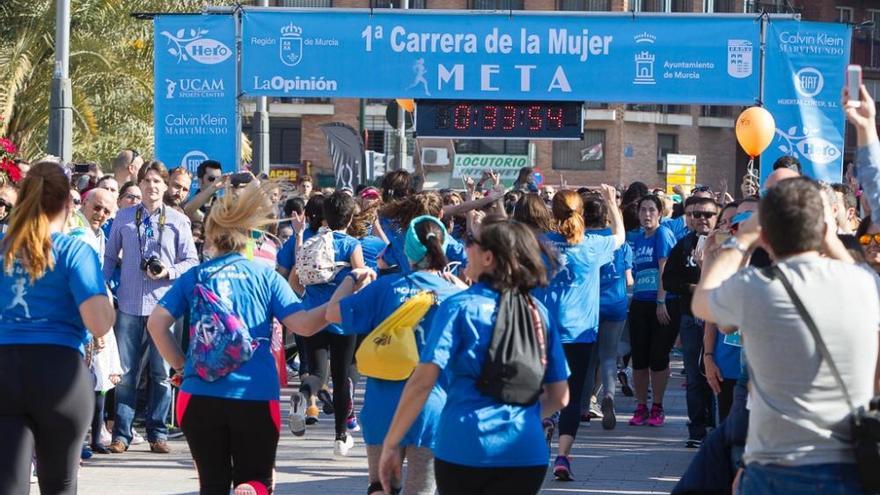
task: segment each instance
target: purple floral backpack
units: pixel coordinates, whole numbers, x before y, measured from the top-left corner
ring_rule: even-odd
[[[204,271],[200,272],[193,290],[193,297],[191,305],[189,334],[190,336],[189,355],[195,371],[200,378],[209,382],[213,382],[231,373],[251,359],[259,345],[259,339],[252,338],[247,327],[239,316],[234,313],[230,305],[207,286],[207,282],[212,277],[235,262],[231,262],[214,271],[202,280]]]

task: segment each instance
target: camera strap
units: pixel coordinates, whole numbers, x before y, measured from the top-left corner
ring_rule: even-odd
[[[143,204],[137,206],[135,217],[136,231],[138,239],[139,248],[141,252],[141,256],[142,260],[145,259],[146,240],[142,239],[141,230],[141,226],[144,209]],[[159,232],[158,239],[158,255],[161,255],[162,242],[166,218],[166,207],[162,204],[160,211],[158,221],[158,228]]]
[[[788,294],[797,311],[810,332],[815,342],[817,350],[822,358],[827,364],[831,373],[841,389],[847,404],[857,425],[859,421],[859,416],[845,383],[833,360],[831,354],[824,341],[815,322],[803,303],[789,280],[782,270],[777,265],[773,265],[764,271],[771,279],[775,279],[780,281]]]

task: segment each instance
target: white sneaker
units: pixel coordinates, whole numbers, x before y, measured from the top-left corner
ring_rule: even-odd
[[[132,429],[132,439],[130,443],[130,445],[137,445],[141,444],[145,442],[145,440],[136,430]]]
[[[289,421],[289,428],[293,435],[298,436],[304,436],[306,427],[305,414],[306,400],[304,395],[300,392],[296,392],[290,396]]]
[[[339,440],[335,440],[334,445],[334,454],[337,456],[348,456],[349,452],[354,446],[354,439],[352,435],[346,433],[346,437],[345,441]]]

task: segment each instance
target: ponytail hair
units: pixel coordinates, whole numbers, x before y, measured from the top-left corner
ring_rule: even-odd
[[[320,193],[313,194],[305,205],[304,212],[307,220],[309,224],[309,228],[313,233],[317,233],[321,226],[324,220],[324,216],[323,205],[326,197]]]
[[[584,205],[581,197],[576,191],[570,190],[565,190],[557,193],[554,197],[552,203],[552,212],[554,217],[557,222],[559,233],[564,236],[569,245],[574,245],[580,243],[585,233],[585,224],[583,216]]]
[[[448,265],[448,260],[446,256],[444,247],[446,243],[445,240],[447,233],[436,223],[432,221],[420,221],[413,226],[419,241],[427,249],[427,253],[420,261],[416,263],[415,268],[422,270],[442,270]]]
[[[51,220],[64,210],[70,204],[70,186],[65,172],[57,163],[41,162],[32,167],[21,185],[18,202],[11,214],[8,230],[0,244],[0,249],[3,253],[3,270],[7,275],[11,275],[16,258],[20,260],[28,273],[31,283],[41,278],[46,272],[54,268],[50,227]]]
[[[251,236],[252,231],[259,230],[266,226],[275,222],[273,217],[274,205],[270,198],[270,192],[278,187],[276,183],[252,181],[236,196],[227,189],[226,194],[214,203],[205,223],[205,233],[208,244],[216,248],[218,253],[237,252],[244,251]]]

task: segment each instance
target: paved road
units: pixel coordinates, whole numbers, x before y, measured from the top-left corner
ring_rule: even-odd
[[[682,447],[687,436],[684,392],[678,369],[674,369],[666,399],[667,423],[663,428],[631,427],[625,423],[634,407],[632,399],[618,397],[618,429],[605,432],[598,423],[581,430],[573,451],[573,469],[577,481],[566,483],[546,480],[542,494],[606,494],[639,495],[669,493],[691,459],[693,452]],[[365,494],[367,483],[366,455],[362,444],[358,444],[350,457],[343,459],[334,458],[332,446],[332,418],[322,416],[321,422],[304,437],[295,438],[287,430],[283,431],[278,453],[278,477],[277,494],[316,495]],[[132,447],[125,455],[97,456],[87,462],[80,474],[79,493],[87,495],[172,495],[197,493],[197,480],[185,441],[181,440],[170,441],[174,452],[170,455],[152,455],[146,444]]]

